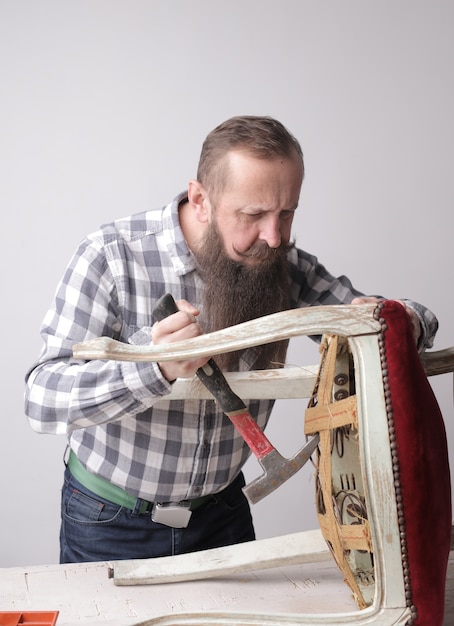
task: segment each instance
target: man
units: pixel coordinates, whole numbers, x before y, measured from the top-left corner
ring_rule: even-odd
[[[146,558],[204,549],[254,539],[254,532],[249,507],[241,490],[244,480],[241,471],[250,451],[214,401],[166,401],[176,377],[191,377],[207,358],[157,364],[105,361],[78,362],[72,358],[72,344],[103,335],[134,344],[174,342],[288,308],[376,300],[363,297],[344,276],[334,278],[314,257],[291,244],[291,227],[304,175],[303,155],[298,141],[275,119],[249,116],[229,119],[211,132],[203,145],[196,179],[167,207],[120,219],[86,238],[74,255],[57,290],[55,301],[42,324],[43,351],[27,375],[26,413],[37,432],[66,434],[70,450],[62,494],[61,562]],[[215,358],[224,370],[278,367],[285,361],[286,341]],[[420,304],[405,301],[420,351],[431,346],[438,325],[434,315]],[[156,300],[169,291],[177,301],[180,311],[157,323],[152,315]],[[263,429],[273,406],[271,401],[250,401],[247,407]]]

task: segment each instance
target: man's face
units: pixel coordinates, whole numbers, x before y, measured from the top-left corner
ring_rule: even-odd
[[[277,159],[270,161],[258,160],[239,152],[231,153],[229,176],[223,192],[218,194],[215,201],[204,193],[203,202],[204,228],[194,252],[204,284],[204,292],[200,322],[206,333],[284,310],[290,307],[290,275],[288,255],[292,221],[298,203],[303,169],[297,159]],[[255,367],[267,367],[284,362],[287,342],[263,345]],[[238,365],[239,353],[231,353],[215,357],[222,369],[235,369]]]
[[[302,166],[298,158],[276,158],[272,160],[257,159],[240,150],[229,153],[228,180],[224,190],[216,199],[216,203],[208,200],[208,225],[216,224],[216,228],[223,242],[227,256],[246,265],[253,265],[260,262],[260,250],[264,248],[277,248],[282,244],[289,244],[294,213],[298,205],[302,179]]]

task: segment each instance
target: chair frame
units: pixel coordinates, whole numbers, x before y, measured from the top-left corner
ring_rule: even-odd
[[[353,358],[357,399],[360,463],[373,546],[375,585],[372,603],[365,608],[342,614],[272,614],[217,612],[165,616],[142,623],[151,625],[225,625],[236,624],[270,626],[286,625],[311,626],[318,624],[327,626],[375,624],[379,626],[403,626],[412,622],[411,608],[407,606],[396,500],[394,496],[393,463],[390,446],[379,346],[381,326],[376,316],[376,305],[314,307],[282,312],[183,342],[159,346],[128,346],[103,337],[74,346],[74,357],[81,359],[101,358],[136,361],[163,361],[208,356],[302,335],[338,335],[346,338]],[[146,560],[114,562],[111,572],[115,584],[123,585],[197,579],[253,569],[331,558],[319,535],[308,531],[282,537],[192,554]],[[226,375],[234,391],[244,399],[268,397],[272,388],[272,398],[309,398],[316,376],[317,366],[305,368],[294,367],[258,372],[233,373]],[[454,348],[426,355],[424,362],[428,375],[454,371]],[[190,381],[178,380],[166,400],[188,397],[211,397],[201,386],[193,387]],[[286,553],[283,546],[293,542],[292,548]]]

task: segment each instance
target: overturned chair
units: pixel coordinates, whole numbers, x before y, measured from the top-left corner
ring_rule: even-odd
[[[411,326],[402,305],[387,300],[379,305],[331,306],[286,311],[188,341],[164,346],[130,346],[102,337],[73,347],[76,359],[98,358],[137,361],[159,361],[217,354],[301,335],[322,335],[320,366],[312,377],[300,377],[300,368],[284,368],[276,372],[259,372],[228,375],[229,382],[242,398],[269,397],[274,384],[275,397],[311,397],[304,416],[307,437],[317,437],[318,445],[313,455],[316,477],[315,504],[321,531],[311,531],[175,557],[113,562],[111,573],[115,585],[174,583],[330,558],[334,559],[354,597],[359,610],[341,614],[276,613],[264,614],[252,606],[250,613],[219,612],[174,614],[151,620],[145,624],[169,624],[316,625],[365,624],[413,626],[441,626],[443,621],[446,569],[450,549],[452,520],[450,477],[444,421],[426,375],[454,371],[454,349],[428,353],[421,362],[414,343]],[[180,398],[193,391],[188,382],[176,381],[171,397]]]

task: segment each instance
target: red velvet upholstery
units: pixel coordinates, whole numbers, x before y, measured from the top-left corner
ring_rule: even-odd
[[[408,606],[414,607],[414,626],[441,626],[443,621],[446,571],[449,554],[452,522],[450,476],[445,428],[439,407],[417,353],[410,323],[402,305],[393,301],[385,301],[380,315],[386,324],[384,328],[384,376],[389,385],[388,419],[390,426],[391,443],[396,464],[395,480],[397,503],[402,496],[402,503],[398,504],[403,540],[403,561],[409,568]]]

